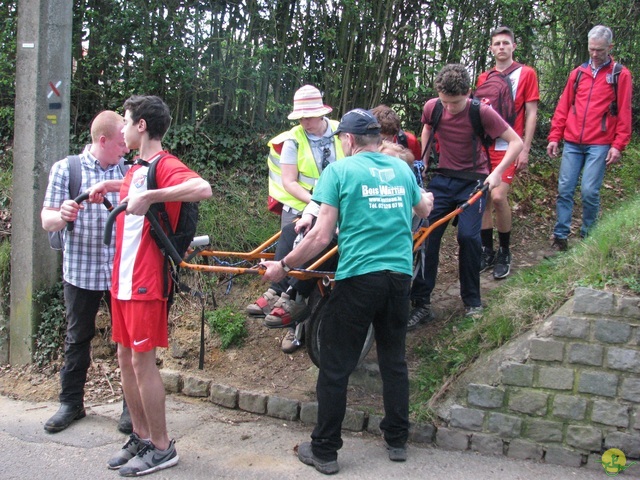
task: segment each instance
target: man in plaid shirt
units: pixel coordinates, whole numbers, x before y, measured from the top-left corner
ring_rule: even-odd
[[[63,255],[63,282],[67,327],[65,343],[64,365],[60,373],[61,382],[60,405],[59,411],[46,422],[44,428],[47,432],[54,433],[65,429],[75,420],[85,417],[83,401],[85,383],[90,362],[90,345],[95,333],[95,320],[102,298],[110,309],[111,274],[115,246],[104,246],[102,240],[106,222],[109,213],[103,205],[87,203],[79,205],[70,197],[69,178],[69,157],[55,163],[51,169],[41,215],[42,225],[45,230],[52,232],[63,230],[69,221],[75,222],[74,230],[65,232]],[[122,180],[123,174],[119,164],[121,157],[129,153],[121,130],[124,124],[123,117],[112,111],[103,111],[96,116],[91,125],[92,144],[86,146],[80,157],[82,179],[79,192],[84,192],[97,183],[106,180]],[[131,425],[122,424],[129,412],[124,411],[119,428],[131,429]],[[113,205],[117,205],[117,196],[114,192],[108,199]]]

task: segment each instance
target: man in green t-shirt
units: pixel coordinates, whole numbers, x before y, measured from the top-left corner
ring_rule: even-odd
[[[358,361],[370,324],[374,326],[378,357],[383,384],[385,416],[380,424],[391,461],[405,461],[409,425],[408,412],[409,383],[405,355],[405,343],[412,269],[412,242],[411,223],[413,212],[423,218],[427,217],[433,205],[433,195],[420,190],[410,167],[404,161],[377,152],[381,140],[379,124],[370,111],[355,109],[344,115],[336,131],[346,156],[344,160],[330,165],[325,169],[311,198],[321,205],[316,223],[299,245],[281,261],[264,262],[266,280],[280,281],[292,267],[301,265],[321,252],[331,240],[338,226],[340,256],[335,277],[335,286],[323,312],[323,327],[320,333],[320,369],[317,383],[318,421],[309,441],[300,445],[298,451],[299,460],[325,474],[338,473],[337,452],[342,447],[341,426],[345,413],[348,380]]]

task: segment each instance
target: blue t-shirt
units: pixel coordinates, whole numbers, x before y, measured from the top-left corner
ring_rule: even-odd
[[[321,176],[312,196],[314,201],[327,204],[339,209],[338,227],[340,232],[338,242],[340,258],[335,278],[339,280],[378,271],[388,270],[412,275],[412,235],[411,231],[412,207],[419,203],[421,194],[411,168],[400,159],[376,152],[362,152],[328,166]]]

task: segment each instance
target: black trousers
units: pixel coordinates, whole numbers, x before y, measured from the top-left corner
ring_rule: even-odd
[[[61,390],[59,397],[60,403],[78,405],[83,403],[84,391],[87,375],[91,360],[91,341],[95,334],[95,319],[102,299],[104,298],[110,311],[110,291],[96,291],[83,289],[64,282],[64,297],[66,312],[67,327],[64,352],[64,365],[60,372]]]
[[[481,243],[480,234],[482,219],[486,203],[486,192],[479,201],[465,210],[458,216],[457,235],[457,240],[459,247],[458,261],[460,290],[462,301],[466,307],[476,307],[481,305],[480,279]],[[428,219],[431,225],[468,200],[477,187],[477,182],[473,181],[436,175],[429,184],[428,188],[434,195],[434,205]],[[411,299],[415,307],[430,303],[431,294],[435,287],[439,263],[439,257],[442,238],[449,222],[433,230],[427,240],[424,271],[421,264],[413,283],[411,293]]]
[[[323,460],[330,461],[337,458],[337,451],[342,447],[341,426],[346,410],[348,378],[356,367],[370,324],[374,325],[378,359],[383,385],[383,398],[385,415],[380,425],[386,442],[393,447],[403,447],[407,441],[409,426],[409,384],[405,353],[406,330],[409,310],[409,292],[411,279],[410,275],[381,271],[337,281],[329,299],[322,313],[322,328],[320,332],[320,366],[316,389],[318,404],[318,422],[312,434],[312,449],[315,456]]]

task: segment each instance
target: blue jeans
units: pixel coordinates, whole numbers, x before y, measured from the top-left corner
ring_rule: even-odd
[[[386,442],[393,447],[403,447],[407,441],[409,425],[409,386],[407,366],[405,356],[405,343],[409,303],[408,298],[411,279],[409,275],[386,271],[381,271],[337,281],[335,286],[322,312],[322,327],[320,331],[320,366],[316,389],[318,404],[317,424],[312,434],[312,449],[315,456],[323,460],[330,461],[337,459],[337,451],[342,447],[341,426],[346,411],[348,378],[357,365],[370,324],[374,326],[379,367],[383,383],[383,399],[385,415],[380,425]]]
[[[459,247],[458,261],[461,299],[466,307],[474,307],[481,306],[480,283],[481,241],[480,235],[481,224],[486,202],[486,192],[482,198],[458,215],[458,225],[457,240]],[[467,201],[478,185],[475,181],[446,177],[442,175],[435,175],[427,187],[434,194],[434,205],[428,219],[430,225],[451,212],[460,205]],[[430,303],[430,297],[435,285],[439,262],[439,255],[442,237],[448,224],[446,223],[431,232],[427,239],[424,268],[420,265],[411,290],[411,300],[415,307]]]
[[[110,310],[110,296],[109,291],[96,291],[83,289],[65,282],[63,284],[67,326],[64,355],[64,364],[60,372],[61,386],[61,392],[59,396],[60,403],[75,405],[83,405],[84,388],[91,359],[90,353],[91,347],[91,341],[95,334],[95,319],[100,305],[100,301],[104,298]]]
[[[558,182],[557,209],[557,220],[554,230],[554,237],[561,239],[566,239],[570,232],[575,190],[582,173],[581,194],[583,208],[582,225],[580,232],[581,237],[586,237],[596,222],[600,206],[600,190],[604,177],[606,166],[605,160],[610,147],[609,145],[583,145],[565,142],[563,150]]]

